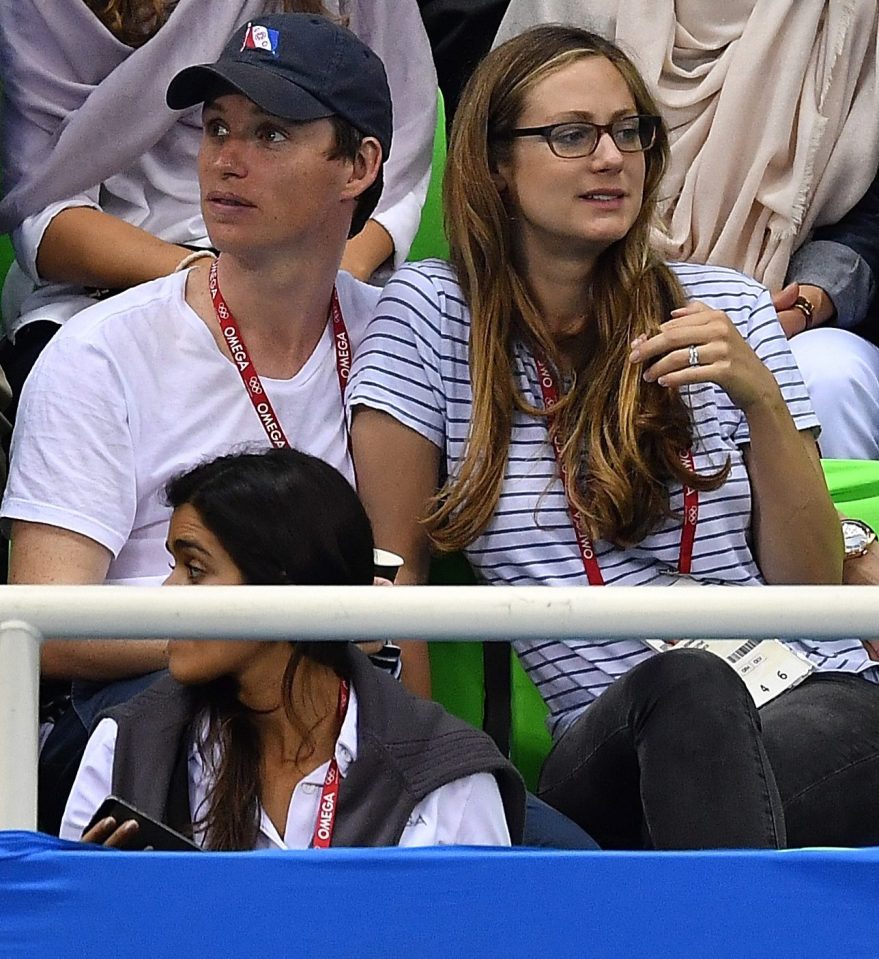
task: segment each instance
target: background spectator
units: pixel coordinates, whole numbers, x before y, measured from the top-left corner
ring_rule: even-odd
[[[436,66],[439,84],[443,94],[447,121],[451,123],[461,90],[473,69],[490,48],[509,0],[417,0],[431,45]]]
[[[811,241],[803,245],[792,258],[787,278],[794,282],[774,298],[781,322],[792,339],[791,347],[822,422],[822,451],[826,457],[879,459],[879,298],[876,291],[879,274],[879,176],[865,195],[838,223],[817,229]],[[784,307],[800,292],[816,305],[811,324],[801,309]]]

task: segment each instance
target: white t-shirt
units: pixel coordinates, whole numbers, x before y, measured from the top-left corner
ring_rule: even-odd
[[[269,442],[233,363],[222,354],[206,324],[185,301],[185,272],[140,285],[76,315],[50,343],[36,364],[22,394],[14,436],[11,468],[0,516],[58,526],[85,535],[106,547],[113,555],[106,582],[121,584],[157,584],[168,572],[164,545],[170,514],[160,495],[167,480],[197,463],[243,447],[266,448]],[[336,467],[353,482],[333,341],[329,324],[313,353],[296,376],[286,380],[263,379],[264,385],[290,443]],[[341,271],[336,279],[340,303],[353,350],[357,349],[379,292]]]
[[[460,468],[468,437],[472,405],[469,365],[469,312],[449,263],[426,261],[402,268],[386,286],[353,367],[346,400],[349,410],[359,404],[382,410],[434,443],[441,450],[449,476]],[[510,450],[500,501],[485,531],[465,551],[472,566],[485,582],[512,585],[588,585],[545,420],[515,411]],[[757,586],[764,583],[751,548],[751,490],[742,450],[749,443],[748,421],[720,387],[709,383],[690,387],[685,394],[695,425],[694,462],[699,473],[715,471],[730,457],[730,477],[718,490],[699,494],[699,518],[692,563],[692,576],[704,583]],[[674,269],[688,297],[725,312],[776,378],[798,429],[818,431],[818,423],[767,291],[754,281],[728,269],[676,263]],[[518,654],[550,708],[553,731],[560,732],[615,679],[654,653],[641,640],[570,642],[543,640],[515,643]],[[681,519],[671,518],[635,547],[623,550],[601,540],[594,545],[606,585],[667,585],[666,569],[677,567],[681,540]],[[859,641],[803,642],[796,644],[822,669],[864,670],[873,666]],[[515,383],[528,404],[544,405],[533,357],[522,342],[514,347]],[[669,490],[672,510],[682,513],[682,488],[674,483]]]
[[[413,810],[399,842],[400,847],[443,845],[511,845],[502,801],[495,778],[489,773],[479,773],[453,781],[428,794]],[[104,719],[98,725],[89,740],[66,806],[60,829],[61,838],[79,841],[83,830],[105,798],[111,794],[117,725],[113,719]],[[295,786],[291,799],[282,837],[264,810],[260,809],[260,826],[255,848],[302,849],[310,846],[317,818],[319,801],[328,768],[329,761],[311,772]],[[348,769],[357,758],[357,732],[358,710],[356,692],[352,687],[347,712],[334,751],[342,779],[339,790],[344,790]],[[210,783],[197,746],[193,744],[188,761],[190,807],[196,821],[203,812]],[[196,840],[200,845],[204,837],[196,832]]]

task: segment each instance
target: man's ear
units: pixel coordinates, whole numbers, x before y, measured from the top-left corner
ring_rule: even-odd
[[[375,182],[380,170],[382,162],[382,147],[375,137],[364,137],[353,160],[351,173],[343,191],[343,199],[356,199]]]

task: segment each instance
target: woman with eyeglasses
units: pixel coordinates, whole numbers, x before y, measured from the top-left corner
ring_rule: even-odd
[[[592,29],[633,53],[672,133],[671,158],[660,203],[664,229],[653,238],[669,259],[726,265],[752,276],[768,287],[822,427],[821,446],[824,458],[879,460],[879,331],[875,279],[879,272],[879,178],[879,88],[877,84],[879,7],[874,0],[740,0],[729,4],[703,0],[509,0],[494,45],[538,24],[569,23]],[[869,575],[875,559],[846,563],[846,582]]]
[[[405,557],[403,582],[424,579],[430,549],[464,551],[482,581],[507,585],[670,586],[840,583],[843,554],[840,526],[821,475],[814,438],[818,425],[766,289],[729,269],[665,263],[648,242],[668,153],[667,133],[640,74],[617,46],[581,29],[548,25],[523,34],[490,53],[472,76],[455,116],[445,180],[445,210],[452,260],[407,266],[388,284],[355,363],[348,394],[360,491],[381,541]],[[660,650],[646,639],[562,642],[547,638],[513,645],[548,705],[555,745],[541,772],[540,794],[609,848],[682,848],[864,843],[879,840],[871,805],[879,780],[879,686],[866,678],[873,666],[860,642],[797,642],[790,647],[732,644],[739,661],[781,655],[776,672],[787,677],[761,709],[736,671],[722,657],[701,649]]]

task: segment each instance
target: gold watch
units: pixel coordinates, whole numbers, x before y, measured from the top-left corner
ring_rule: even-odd
[[[876,533],[867,523],[855,519],[845,518],[841,520],[841,525],[843,534],[846,560],[856,558],[864,555],[872,544],[878,538]]]

